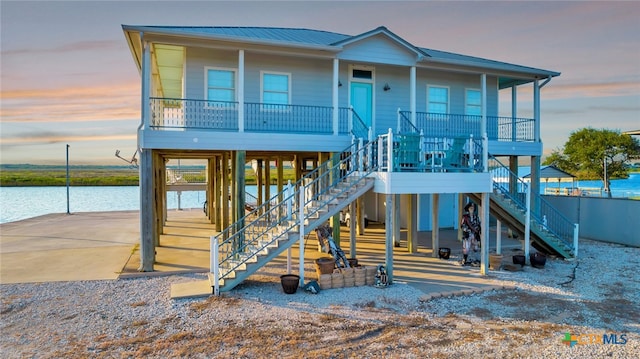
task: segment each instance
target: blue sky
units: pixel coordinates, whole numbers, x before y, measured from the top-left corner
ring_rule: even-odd
[[[75,164],[125,164],[113,155],[118,148],[126,158],[135,152],[137,127],[140,121],[140,78],[122,32],[121,25],[179,25],[296,27],[317,29],[355,35],[383,25],[413,45],[561,72],[561,76],[554,79],[543,88],[541,112],[542,123],[541,134],[546,152],[563,146],[571,132],[587,126],[625,131],[640,129],[640,2],[604,2],[450,1],[289,1],[46,1],[40,2],[3,0],[0,4],[1,42],[0,65],[1,72],[0,163],[61,164],[65,162],[66,143],[70,144],[70,163]],[[531,100],[531,86],[518,91],[519,101]],[[518,117],[533,117],[529,106],[522,106]]]

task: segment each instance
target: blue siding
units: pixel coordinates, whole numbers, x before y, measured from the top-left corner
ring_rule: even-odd
[[[377,35],[352,44],[346,45],[342,52],[339,53],[339,59],[344,60],[360,62],[388,64],[411,66],[416,63],[417,55],[405,47],[400,45],[396,42],[383,35]]]

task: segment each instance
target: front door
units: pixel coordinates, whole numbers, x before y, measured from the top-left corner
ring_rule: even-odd
[[[351,105],[356,113],[367,127],[371,127],[372,123],[372,83],[358,82],[353,81],[351,84],[351,94],[350,92]]]

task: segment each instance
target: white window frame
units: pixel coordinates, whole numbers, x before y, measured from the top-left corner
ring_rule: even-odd
[[[272,71],[268,71],[262,70],[260,73],[260,95],[261,111],[273,111],[286,112],[291,111],[292,89],[292,73]],[[287,76],[288,82],[287,103],[284,109],[270,108],[269,109],[270,105],[275,106],[282,105],[280,104],[266,104],[264,101],[264,74],[273,75],[278,75]]]
[[[237,68],[214,67],[208,66],[204,70],[205,76],[204,86],[205,102],[204,109],[229,110],[237,110],[238,86],[238,72]],[[209,90],[208,81],[209,70],[226,71],[233,73],[234,81],[234,89],[233,87],[234,98],[233,100],[234,104],[228,106],[220,107],[209,106],[209,101],[215,102],[220,100],[210,100],[208,97]]]
[[[465,116],[477,116],[481,116],[482,112],[482,93],[481,89],[477,88],[465,88],[465,94],[464,92],[465,102],[465,108],[464,106],[465,112]],[[468,91],[477,91],[480,95],[480,103],[477,105],[474,104],[473,106],[479,108],[479,114],[470,114],[468,111],[469,106],[468,95]],[[471,120],[466,117],[465,118],[465,119],[469,120]]]
[[[431,85],[427,85],[426,96],[427,97],[426,102],[426,111],[427,113],[431,113],[429,110],[429,105],[431,102],[429,98],[430,89],[433,88],[446,89],[447,91],[446,108],[446,112],[442,114],[449,114],[450,112],[450,108],[451,90],[449,86]],[[433,101],[434,103],[438,103],[439,104],[441,102],[437,102]]]

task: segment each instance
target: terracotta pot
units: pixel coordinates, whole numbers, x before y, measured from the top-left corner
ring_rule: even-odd
[[[283,289],[286,294],[293,294],[297,291],[299,284],[300,278],[298,275],[290,274],[284,274],[286,275],[281,275],[281,282]]]

